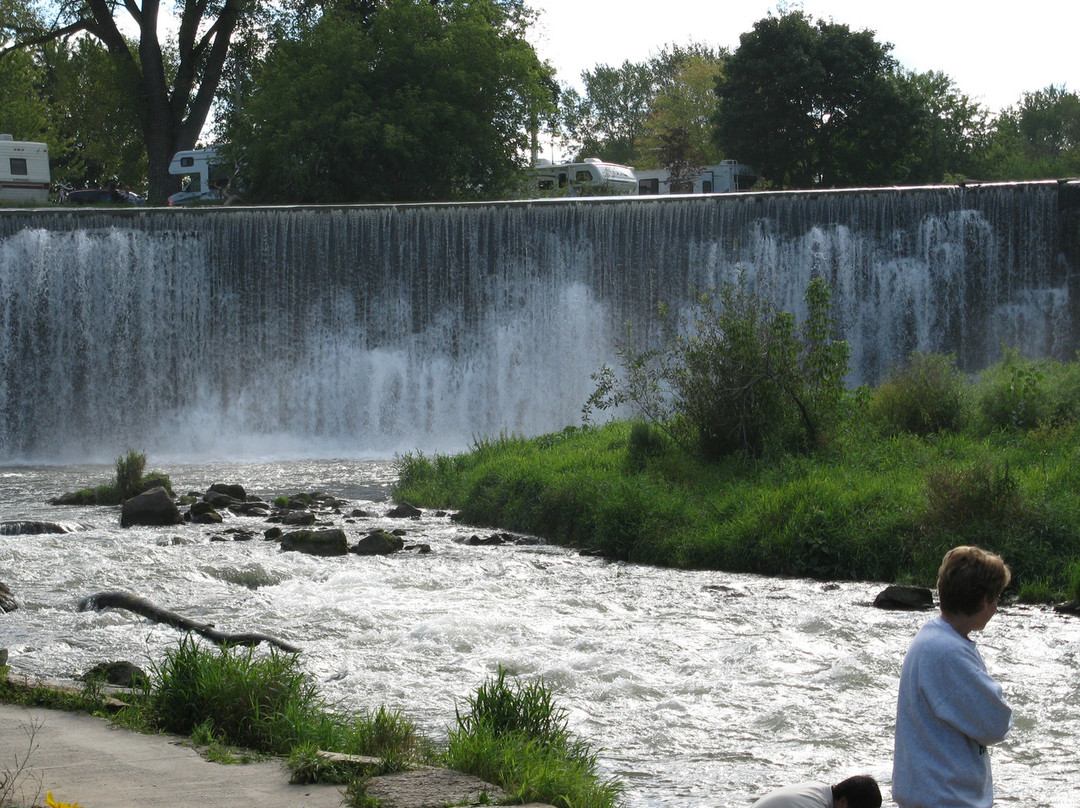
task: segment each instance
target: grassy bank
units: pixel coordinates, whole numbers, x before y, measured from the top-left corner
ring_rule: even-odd
[[[118,723],[144,732],[167,732],[186,736],[205,748],[205,756],[220,763],[240,763],[269,756],[286,759],[293,783],[331,782],[344,785],[344,804],[356,808],[377,808],[379,802],[366,793],[369,777],[429,765],[444,766],[475,775],[504,789],[510,803],[545,802],[560,808],[616,808],[621,801],[622,785],[599,775],[594,751],[568,731],[565,714],[543,681],[516,682],[503,670],[481,686],[464,711],[459,711],[445,741],[425,738],[403,714],[383,708],[355,715],[335,711],[300,667],[298,656],[277,651],[209,646],[188,635],[151,672],[141,688],[125,696],[124,706],[107,696],[100,680],[88,680],[82,689],[59,690],[41,685],[27,686],[10,677],[8,668],[0,665],[0,702],[34,705],[106,715]],[[0,763],[0,808],[14,808],[14,783],[34,767],[31,759],[21,761],[16,771]],[[321,755],[324,751],[379,759],[379,766],[359,773],[355,764]]]
[[[877,390],[853,393],[827,445],[814,451],[752,458],[740,453],[706,463],[672,442],[653,424],[616,422],[527,439],[510,436],[476,443],[472,452],[453,456],[411,454],[401,458],[395,496],[421,506],[459,509],[464,522],[536,534],[553,542],[597,550],[610,558],[659,565],[829,579],[856,579],[933,585],[943,552],[958,544],[974,543],[1002,554],[1013,570],[1016,590],[1024,601],[1045,602],[1080,596],[1080,432],[1073,408],[1079,397],[1077,365],[1024,364],[1044,392],[1052,381],[1063,389],[1044,397],[1048,415],[1019,423],[1016,417],[1031,411],[1014,402],[998,417],[991,411],[1001,387],[1020,374],[1014,366],[988,370],[981,383],[960,389],[948,427],[911,429],[896,378]]]

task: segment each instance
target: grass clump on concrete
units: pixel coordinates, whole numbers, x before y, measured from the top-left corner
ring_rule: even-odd
[[[541,680],[520,684],[506,681],[507,672],[500,666],[496,676],[481,686],[469,702],[468,712],[458,711],[456,726],[450,731],[446,759],[449,766],[500,786],[518,803],[541,802],[561,808],[613,808],[620,803],[623,788],[617,780],[602,777],[598,771],[596,754],[585,741],[577,738],[568,730],[566,712],[556,705],[551,692]]]

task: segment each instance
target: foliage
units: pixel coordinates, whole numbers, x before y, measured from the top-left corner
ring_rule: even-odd
[[[693,160],[708,163],[719,158],[712,140],[711,117],[717,102],[711,88],[726,55],[725,51],[692,42],[687,45],[666,46],[643,62],[625,61],[619,68],[600,63],[580,76],[584,92],[565,86],[560,93],[560,120],[563,138],[579,157],[595,157],[640,168],[661,168],[655,152],[663,135],[681,127],[687,133]]]
[[[956,431],[962,425],[964,381],[956,367],[955,356],[914,352],[904,366],[893,370],[886,381],[875,390],[869,402],[869,416],[889,431],[906,431],[923,436],[941,431]]]
[[[526,131],[553,103],[550,72],[524,38],[531,18],[520,2],[450,0],[436,4],[420,0],[389,0],[363,15],[344,2],[327,9],[318,19],[276,42],[256,72],[244,103],[231,110],[222,130],[230,141],[244,144],[245,197],[259,202],[407,202],[500,197],[517,188],[521,180],[520,156],[528,147]]]
[[[983,163],[983,176],[988,179],[1019,180],[1070,177],[1080,173],[1080,95],[1052,85],[1044,89],[1024,94],[1017,105],[1003,110],[996,120]]]
[[[1080,365],[1076,362],[1066,364],[1047,359],[1029,360],[1014,349],[1005,349],[1002,361],[982,373],[977,398],[977,413],[984,429],[1031,429],[1039,425],[1071,422],[1080,416]]]
[[[718,142],[723,152],[753,166],[759,174],[781,187],[798,188],[891,184],[906,179],[919,111],[910,95],[903,93],[892,78],[897,65],[889,53],[890,45],[876,42],[871,31],[852,32],[845,24],[813,20],[801,10],[795,10],[758,20],[752,31],[742,34],[739,47],[727,61],[716,86],[719,102],[716,118]]]
[[[129,449],[126,455],[121,455],[115,462],[116,475],[112,483],[103,484],[91,489],[85,489],[64,495],[53,500],[53,504],[66,505],[119,505],[130,498],[158,486],[163,487],[169,495],[173,495],[171,481],[168,476],[160,472],[153,472],[144,476],[146,460],[145,454]]]
[[[847,344],[834,339],[835,325],[830,315],[831,294],[825,281],[817,278],[807,288],[808,317],[799,330],[792,314],[777,311],[766,298],[734,283],[724,283],[714,294],[701,296],[686,333],[676,332],[662,348],[642,353],[627,347],[621,350],[624,378],[605,366],[594,377],[598,385],[585,410],[604,409],[632,402],[640,414],[665,430],[675,442],[711,461],[736,452],[757,456],[772,451],[820,447],[839,414],[848,355]]]
[[[499,785],[510,794],[515,802],[543,802],[562,808],[612,808],[619,803],[621,788],[616,780],[602,778],[597,770],[596,756],[587,743],[574,737],[568,728],[566,712],[555,703],[551,692],[542,680],[524,684],[506,682],[507,671],[500,666],[495,678],[485,683],[469,701],[468,713],[457,712],[457,726],[449,731],[447,762],[451,767]]]
[[[529,439],[507,436],[478,442],[471,452],[452,456],[410,456],[399,461],[402,472],[393,496],[431,507],[455,508],[465,522],[531,533],[558,543],[589,548],[611,558],[676,567],[824,578],[914,582],[932,587],[943,552],[959,543],[977,543],[1001,553],[1011,566],[1022,598],[1065,598],[1080,549],[1080,414],[1029,429],[989,430],[968,414],[957,431],[920,436],[907,431],[884,432],[870,423],[863,408],[844,408],[830,452],[749,457],[737,454],[710,463],[684,453],[669,440],[654,452],[643,424],[618,421]],[[1072,379],[1073,396],[1080,395],[1080,361],[1054,372]],[[980,381],[965,404],[979,399]],[[983,379],[1001,371],[992,367]]]
[[[116,487],[120,496],[125,499],[138,493],[146,463],[146,455],[130,448],[127,453],[116,460]]]
[[[942,72],[901,72],[894,75],[899,90],[909,96],[918,109],[918,118],[909,151],[910,166],[905,181],[913,183],[938,183],[973,177],[986,177],[983,161],[991,129],[990,112],[958,89],[952,79]]]
[[[181,24],[175,28],[176,41],[168,44],[160,39],[158,5],[103,3],[63,3],[56,5],[12,2],[0,5],[0,58],[11,51],[33,49],[52,42],[68,42],[88,35],[102,44],[110,57],[117,96],[105,109],[131,110],[136,114],[142,143],[146,151],[150,202],[160,205],[178,181],[167,172],[174,152],[195,147],[217,92],[234,33],[260,14],[263,6],[258,0],[222,0],[213,4],[197,0],[181,0],[175,10]],[[127,37],[127,31],[136,31],[134,40]]]
[[[331,712],[311,679],[302,671],[296,655],[273,652],[261,657],[252,649],[207,650],[188,634],[155,671],[154,682],[146,707],[151,724],[165,731],[191,735],[195,733],[229,756],[233,746],[249,749],[262,754],[294,755],[295,776],[304,782],[343,777],[340,767],[320,767],[313,764],[311,748],[384,757],[394,769],[421,758],[424,751],[415,727],[397,713],[383,709],[351,718]]]

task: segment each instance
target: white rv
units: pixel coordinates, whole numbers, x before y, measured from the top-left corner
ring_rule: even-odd
[[[22,202],[44,202],[48,200],[51,182],[47,143],[16,141],[11,134],[0,134],[0,200]]]
[[[700,194],[723,193],[750,189],[758,178],[753,169],[734,160],[723,160],[718,164],[705,167],[699,175],[695,178],[691,187],[672,189],[670,181],[670,173],[667,169],[637,170],[639,195],[650,195],[675,193]]]
[[[635,194],[637,190],[637,178],[632,168],[618,164],[604,162],[596,158],[586,158],[581,162],[555,164],[540,158],[533,167],[537,177],[537,186],[541,192],[561,193],[572,196],[582,196],[612,194]]]
[[[169,174],[187,177],[180,192],[169,196],[168,201],[169,206],[185,205],[203,202],[223,202],[227,197],[231,180],[228,164],[223,154],[214,146],[199,150],[189,150],[177,152],[172,158],[169,169]]]

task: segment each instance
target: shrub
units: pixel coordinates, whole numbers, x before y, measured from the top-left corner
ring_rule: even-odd
[[[965,468],[941,467],[930,470],[926,475],[927,497],[926,523],[946,528],[958,534],[964,534],[972,528],[987,522],[1006,524],[1020,520],[1024,513],[1024,504],[1017,481],[1008,466],[981,462]]]
[[[885,382],[874,391],[869,404],[869,416],[891,433],[906,431],[923,436],[942,431],[954,432],[959,430],[962,421],[964,381],[955,366],[955,356],[914,352],[904,366],[893,371]]]
[[[736,284],[722,284],[714,294],[701,296],[689,321],[659,349],[639,352],[627,347],[620,351],[623,378],[606,365],[593,377],[598,386],[583,409],[586,420],[596,410],[632,403],[642,417],[662,427],[676,443],[710,461],[739,452],[755,457],[774,451],[813,449],[824,443],[840,416],[849,351],[847,344],[834,338],[835,324],[830,314],[831,292],[823,280],[817,278],[807,287],[808,318],[799,330],[792,314],[776,310],[771,301]]]
[[[117,459],[115,464],[116,472],[116,488],[120,497],[126,499],[138,494],[144,490],[140,485],[146,464],[146,455],[129,449],[126,455],[123,455]]]
[[[1055,410],[1046,383],[1046,371],[1051,362],[1027,360],[1016,349],[1006,349],[1002,361],[988,369],[981,375],[978,387],[978,409],[989,429],[1030,429],[1050,420]]]

